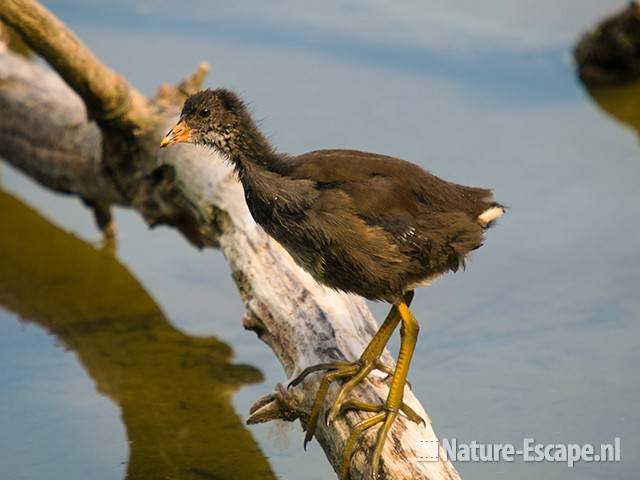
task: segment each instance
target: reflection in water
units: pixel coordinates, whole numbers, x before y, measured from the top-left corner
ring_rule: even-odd
[[[233,409],[230,401],[233,391],[244,384],[260,381],[261,373],[250,366],[230,364],[232,349],[214,338],[197,338],[186,336],[171,326],[156,303],[130,273],[107,252],[103,252],[54,226],[14,197],[0,190],[0,211],[2,215],[0,242],[0,305],[14,312],[26,321],[35,323],[53,333],[66,347],[75,352],[100,391],[120,406],[131,449],[127,472],[127,479],[168,479],[275,478],[267,461]]]
[[[639,136],[640,134],[640,80],[630,83],[614,87],[587,88],[590,95],[603,110],[618,120],[634,129]]]

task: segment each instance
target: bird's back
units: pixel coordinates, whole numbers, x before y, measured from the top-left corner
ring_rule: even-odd
[[[339,189],[348,193],[360,214],[365,217],[374,217],[383,214],[404,214],[417,215],[433,213],[446,213],[461,212],[467,214],[473,222],[486,210],[497,205],[492,198],[492,193],[489,189],[465,186],[443,180],[411,162],[383,155],[353,150],[316,150],[290,159],[286,174],[293,178],[314,180],[320,189]]]
[[[315,265],[304,265],[322,282],[343,290],[352,291],[368,298],[395,298],[405,291],[448,271],[455,271],[464,263],[465,255],[482,245],[484,228],[494,219],[481,218],[484,213],[494,208],[501,214],[503,208],[493,201],[491,190],[460,185],[446,181],[407,161],[382,155],[351,150],[320,150],[285,159],[279,172],[289,179],[311,181],[314,185],[315,200],[307,212],[309,224],[326,239],[323,243],[328,246],[314,261]],[[289,235],[283,243],[297,241]],[[292,244],[290,250],[297,250]]]

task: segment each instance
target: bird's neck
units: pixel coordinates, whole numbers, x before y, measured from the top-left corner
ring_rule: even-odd
[[[257,127],[251,118],[247,115],[242,121],[234,137],[228,140],[226,146],[225,150],[233,165],[239,175],[241,180],[249,171],[254,172],[267,171],[277,171],[279,166],[282,162],[282,157],[275,150],[267,139]]]
[[[250,206],[258,203],[272,206],[276,198],[279,205],[288,205],[291,209],[294,204],[299,203],[300,199],[295,194],[301,187],[296,180],[289,178],[286,174],[289,167],[289,162],[286,156],[278,153],[260,131],[250,117],[246,115],[235,130],[234,135],[229,137],[223,149],[233,165],[244,188],[247,201]]]

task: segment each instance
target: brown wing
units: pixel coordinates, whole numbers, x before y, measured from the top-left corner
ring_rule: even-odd
[[[474,223],[478,215],[492,205],[491,191],[487,189],[468,187],[445,181],[414,164],[400,159],[382,155],[352,150],[317,150],[293,158],[288,162],[287,175],[294,178],[315,180],[318,189],[340,189],[350,196],[358,213],[372,223],[377,223],[376,218],[397,216],[401,218],[418,217],[434,213],[466,213]]]

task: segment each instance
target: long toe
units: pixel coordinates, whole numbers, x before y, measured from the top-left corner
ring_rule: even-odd
[[[333,422],[339,413],[341,406],[346,400],[347,397],[352,390],[366,378],[373,368],[373,364],[368,364],[362,365],[358,364],[359,369],[340,389],[333,404],[330,409],[325,419],[327,424]]]
[[[389,431],[397,418],[397,412],[387,410],[383,404],[379,404],[375,405],[357,401],[344,402],[346,406],[365,411],[378,412],[374,415],[356,424],[350,434],[343,451],[343,457],[341,463],[339,475],[340,480],[348,480],[351,461],[358,441],[365,431],[379,424],[382,424],[377,434],[376,442],[374,452],[371,463],[371,475],[374,480],[378,478],[381,454]],[[343,411],[351,408],[344,407]]]
[[[309,414],[304,442],[303,446],[306,450],[306,445],[313,438],[322,406],[326,397],[330,384],[336,380],[350,376],[357,372],[358,368],[358,364],[344,362],[340,362],[338,366],[333,365],[332,369],[325,373],[321,381]],[[322,369],[311,370],[316,367],[308,367],[309,373]],[[322,364],[324,369],[328,364]]]
[[[371,463],[371,473],[373,480],[377,480],[379,477],[379,465],[382,452],[388,433],[397,417],[397,412],[393,411],[386,411],[386,416],[382,425],[378,431],[375,449],[374,452]]]
[[[297,376],[292,380],[288,383],[288,388],[297,386],[299,384],[310,374],[318,371],[325,370],[331,370],[340,368],[351,364],[353,362],[341,361],[337,361],[331,362],[322,363],[307,367]]]
[[[382,411],[384,408],[384,404],[373,404],[355,400],[349,400],[344,402],[340,407],[339,415],[341,415],[348,411],[357,410],[376,413]],[[400,409],[409,420],[419,425],[426,425],[425,420],[410,407],[406,403],[402,402]]]
[[[381,412],[356,424],[351,432],[349,437],[344,447],[339,476],[340,480],[349,480],[349,470],[352,456],[355,450],[356,443],[360,436],[368,429],[384,421],[387,412]]]

